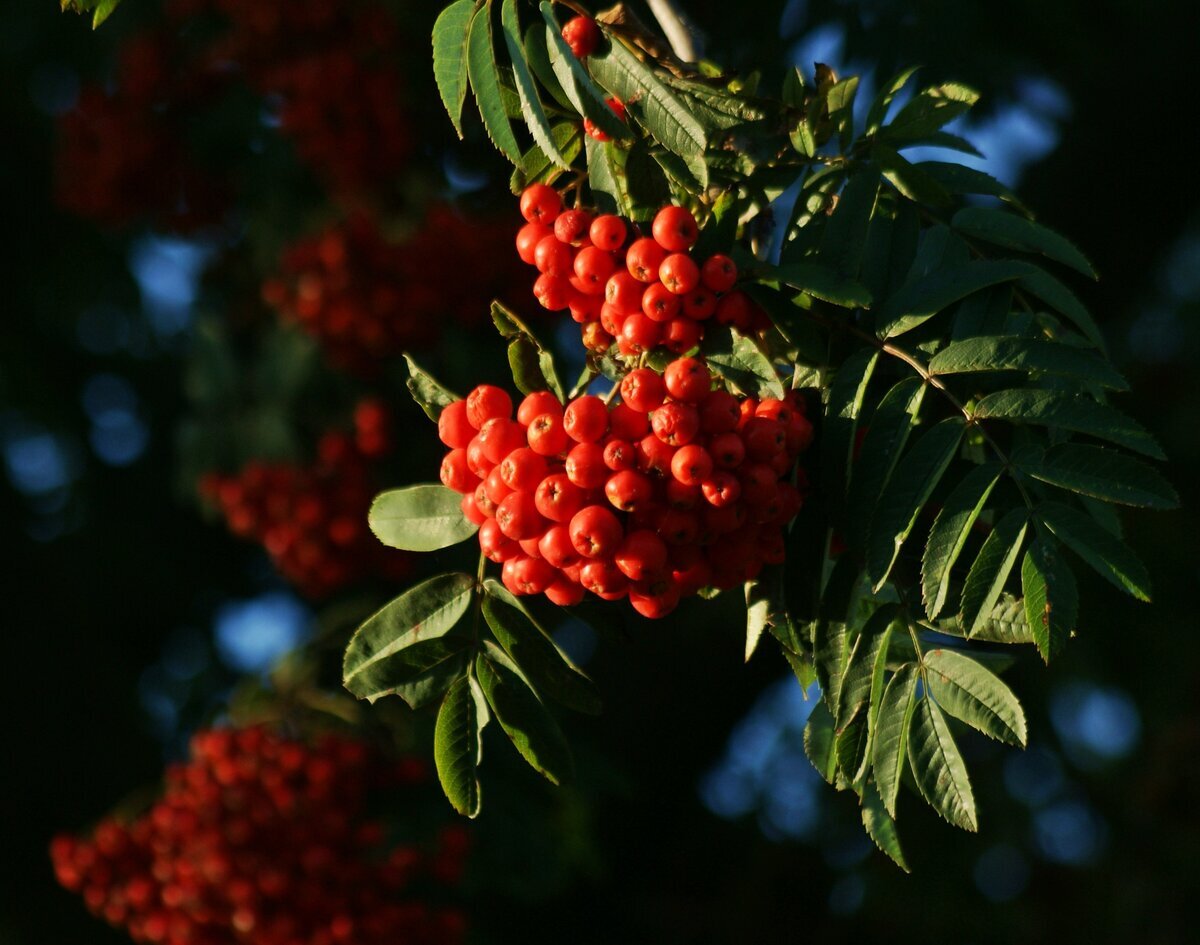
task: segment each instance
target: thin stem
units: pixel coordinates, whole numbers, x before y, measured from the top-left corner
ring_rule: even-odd
[[[691,22],[676,0],[647,0],[647,4],[659,24],[675,55],[684,62],[697,62],[703,55],[703,38],[695,24]]]

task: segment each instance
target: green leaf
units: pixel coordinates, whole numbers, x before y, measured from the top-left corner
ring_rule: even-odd
[[[460,139],[463,135],[461,113],[468,85],[467,54],[468,37],[475,10],[475,0],[457,0],[442,11],[435,22],[432,35],[434,75],[441,99]]]
[[[835,738],[833,718],[823,701],[815,701],[803,734],[804,750],[810,761],[824,780],[828,783],[837,786],[837,758],[835,752]]]
[[[836,736],[835,751],[838,767],[847,781],[856,786],[865,776],[869,758],[869,732],[867,722],[860,715],[843,728]]]
[[[514,168],[510,180],[510,190],[518,196],[526,187],[535,182],[550,183],[559,177],[562,171],[535,143],[523,156],[519,167]],[[562,157],[571,165],[583,149],[583,136],[579,124],[574,122],[560,122],[551,128],[551,136]]]
[[[840,701],[840,691],[846,664],[849,642],[847,628],[843,621],[828,619],[820,619],[813,623],[814,643],[814,661],[818,683],[825,701],[830,707],[831,712],[835,712]]]
[[[467,46],[467,73],[484,126],[491,141],[514,164],[520,164],[522,153],[512,130],[503,101],[498,68],[492,38],[491,8],[492,0],[486,0],[472,19]]]
[[[1119,589],[1142,601],[1150,602],[1151,586],[1148,572],[1138,558],[1118,537],[1098,523],[1090,516],[1071,507],[1055,502],[1045,502],[1038,506],[1036,514],[1056,538],[1073,551],[1098,573]]]
[[[1070,378],[1117,390],[1128,390],[1128,384],[1107,359],[1089,349],[1039,339],[1014,336],[977,336],[954,342],[936,354],[927,365],[931,374],[940,375],[1001,371],[1016,371]]]
[[[836,718],[836,729],[840,733],[857,717],[863,706],[869,704],[877,673],[882,671],[882,664],[879,658],[881,650],[885,650],[890,639],[891,627],[896,618],[896,605],[884,605],[876,610],[867,621],[851,648],[838,694]]]
[[[390,662],[389,669],[394,684],[390,692],[405,702],[411,709],[416,710],[441,699],[452,684],[466,673],[472,648],[468,640],[455,636],[447,636],[436,640],[414,644],[396,655]]]
[[[121,0],[61,0],[61,8],[63,12],[72,12],[84,14],[89,12],[93,13],[92,24],[93,31],[103,24],[119,4]]]
[[[386,491],[376,496],[369,511],[368,522],[372,531],[383,544],[403,550],[425,552],[439,550],[461,542],[474,535],[479,527],[466,518],[461,509],[462,496],[439,484],[420,484],[404,488]]]
[[[919,791],[932,808],[950,823],[972,832],[978,829],[974,798],[965,765],[942,711],[927,695],[920,700],[911,722],[908,744],[908,757]]]
[[[872,150],[883,176],[903,196],[916,203],[937,208],[947,207],[951,202],[950,193],[935,179],[918,166],[911,163],[894,150],[881,144],[876,144]]]
[[[942,130],[920,139],[898,145],[901,150],[913,147],[936,147],[959,151],[978,158],[985,158],[984,154],[969,141],[958,135]]]
[[[843,150],[848,150],[853,138],[853,108],[859,83],[859,76],[851,76],[837,82],[826,91],[825,95],[830,121],[839,134],[840,142]]]
[[[824,443],[821,453],[822,491],[831,508],[831,517],[836,518],[844,502],[848,484],[858,424],[867,388],[879,358],[879,351],[872,347],[863,347],[848,356],[834,375],[826,407],[822,434]]]
[[[861,278],[874,299],[887,299],[904,284],[917,254],[920,228],[918,210],[907,200],[895,208],[894,217],[885,212],[876,212],[871,222],[861,270]]]
[[[914,66],[905,69],[896,75],[881,87],[868,113],[866,121],[865,133],[868,137],[878,131],[885,118],[890,107],[896,96],[907,84],[920,67]]]
[[[429,418],[436,422],[445,407],[462,398],[442,385],[420,367],[409,354],[404,354],[407,371],[406,385],[413,399]]]
[[[1066,286],[1048,273],[1033,264],[1027,264],[1027,271],[1018,282],[1019,287],[1035,296],[1066,317],[1101,351],[1107,350],[1103,337],[1088,310]]]
[[[604,95],[593,81],[586,68],[571,51],[561,34],[561,27],[554,16],[552,3],[544,0],[539,6],[546,24],[545,36],[551,67],[560,84],[565,95],[578,113],[593,122],[599,129],[615,139],[629,139],[633,133],[626,124],[618,119],[607,103]],[[589,58],[589,62],[595,62],[595,56]]]
[[[569,162],[559,151],[554,141],[549,122],[537,93],[536,85],[526,61],[515,0],[502,0],[501,15],[502,30],[512,65],[514,79],[521,106],[522,115],[535,141],[545,155],[565,170],[569,167]]]
[[[580,712],[594,714],[600,712],[600,699],[591,680],[566,656],[520,601],[492,578],[484,583],[485,596],[482,602],[483,616],[496,639],[537,690],[563,705]]]
[[[481,794],[478,776],[478,768],[482,760],[482,731],[490,718],[485,697],[473,675],[458,680],[447,693],[441,705],[436,722],[434,736],[434,758],[440,782],[447,799],[460,814],[472,818],[477,816],[481,807]]]
[[[955,163],[929,161],[919,163],[915,166],[934,179],[946,190],[952,194],[976,194],[996,197],[1008,203],[1023,213],[1028,214],[1027,210],[1012,191],[993,177],[984,172]]]
[[[869,291],[860,283],[844,276],[818,263],[806,262],[781,265],[769,273],[771,277],[799,291],[835,305],[848,308],[868,308],[872,301]]]
[[[1026,743],[1027,729],[1024,711],[1010,688],[996,675],[976,661],[954,650],[935,649],[924,652],[925,677],[934,698],[945,711],[984,734],[999,741],[1023,747]]]
[[[754,340],[730,328],[713,325],[708,328],[703,347],[709,365],[739,391],[747,396],[784,398],[785,390],[771,363],[763,353]]]
[[[398,684],[409,681],[456,654],[455,644],[431,647],[419,653],[410,655],[404,652],[416,645],[442,640],[466,613],[475,592],[475,581],[467,574],[453,573],[433,577],[401,594],[370,617],[357,629],[345,651],[343,665],[343,685],[355,695],[372,701],[392,693]]]
[[[1068,266],[1093,279],[1097,277],[1094,268],[1074,244],[1053,230],[1026,218],[1005,211],[984,207],[967,207],[958,211],[950,222],[953,227],[968,236],[977,238],[998,246],[1042,255]]]
[[[931,620],[936,618],[944,607],[949,593],[951,573],[979,516],[983,510],[1000,475],[1000,468],[994,465],[982,465],[969,472],[947,498],[931,529],[922,560],[922,578],[923,598],[926,612]]]
[[[786,621],[786,614],[782,613],[782,602],[778,599],[781,589],[776,581],[774,586],[768,581],[756,580],[745,582],[745,593],[747,616],[744,661],[748,663],[755,652],[764,632],[771,626],[774,620],[781,618]]]
[[[587,182],[599,211],[631,217],[634,211],[631,200],[624,185],[623,175],[618,175],[611,162],[611,154],[605,144],[587,135],[584,140],[588,175]]]
[[[527,63],[539,82],[562,108],[569,110],[575,108],[566,94],[552,66],[547,46],[547,33],[545,23],[540,21],[532,23],[527,26],[524,38],[525,55]],[[574,127],[579,131],[579,122],[571,122]]]
[[[967,575],[962,597],[960,623],[967,636],[972,638],[986,618],[991,614],[1019,554],[1029,525],[1026,509],[1022,508],[1012,510],[999,521],[988,536]]]
[[[969,87],[955,83],[946,83],[942,85],[925,89],[911,99],[897,114],[891,123],[880,131],[880,137],[893,141],[911,140],[925,138],[966,112],[978,101],[979,93]]]
[[[940,422],[921,437],[910,452],[903,458],[879,500],[870,523],[867,547],[867,570],[877,593],[886,582],[900,550],[914,527],[921,511],[957,453],[965,427],[962,417],[950,417]]]
[[[1104,439],[1159,460],[1166,458],[1161,448],[1150,433],[1137,422],[1112,408],[1086,396],[1059,391],[1023,388],[995,392],[980,399],[973,412],[974,419],[1001,419],[1072,431]]]
[[[997,284],[1018,279],[1026,275],[1030,268],[1028,264],[1009,260],[974,260],[949,269],[936,269],[924,278],[903,287],[880,309],[876,330],[881,338],[891,338],[911,330],[956,302],[978,291]]]
[[[550,390],[561,401],[565,401],[565,393],[555,368],[552,353],[541,344],[532,331],[516,314],[498,301],[493,301],[491,307],[492,320],[501,336],[509,341],[508,356],[515,384],[521,392],[527,394],[542,390]]]
[[[503,651],[489,643],[488,649],[477,657],[475,664],[476,674],[493,714],[517,750],[532,768],[556,786],[571,778],[573,766],[570,750],[558,724]]]
[[[1158,472],[1144,462],[1111,449],[1075,443],[1065,443],[1051,448],[1033,457],[1018,457],[1015,462],[1019,469],[1032,477],[1067,490],[1109,502],[1162,510],[1177,508],[1179,501],[1177,493]]]
[[[870,222],[875,206],[879,185],[879,174],[874,168],[867,167],[850,174],[846,185],[840,193],[835,208],[824,229],[819,252],[820,259],[835,272],[853,279],[858,277],[866,244]]]
[[[915,709],[917,688],[919,678],[917,664],[905,663],[891,678],[882,696],[872,747],[872,768],[884,808],[894,818],[897,800],[906,758],[910,724]]]
[[[862,794],[862,808],[861,812],[863,825],[868,835],[880,850],[898,866],[907,873],[911,871],[905,859],[894,819],[885,810],[877,788],[873,781],[868,781],[864,786]]]
[[[847,542],[854,548],[864,548],[873,510],[884,491],[908,439],[927,388],[919,377],[906,377],[893,386],[884,397],[873,415],[851,478],[848,502]]]
[[[802,108],[804,104],[805,92],[805,83],[803,75],[799,67],[792,67],[785,75],[781,93],[781,99],[784,104],[792,108]]]
[[[636,115],[652,137],[670,151],[684,159],[702,187],[707,187],[707,170],[703,157],[707,144],[704,129],[680,99],[660,81],[650,68],[626,48],[621,39],[611,36],[606,54],[589,56],[589,67],[594,78]]]
[[[1023,559],[1021,575],[1027,623],[1043,660],[1048,663],[1063,650],[1074,628],[1078,613],[1078,594],[1073,574],[1054,541],[1040,534],[1031,544]]]

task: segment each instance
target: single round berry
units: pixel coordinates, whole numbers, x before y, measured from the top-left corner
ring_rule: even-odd
[[[505,587],[515,595],[524,596],[543,593],[558,577],[554,568],[544,561],[533,557],[522,556],[508,560],[504,563],[501,576]]]
[[[508,454],[526,443],[525,429],[518,423],[505,417],[495,417],[485,422],[478,438],[482,446],[484,456],[489,463],[496,464],[501,463]]]
[[[601,31],[595,20],[590,17],[581,15],[573,18],[564,25],[561,32],[563,38],[575,56],[580,59],[590,56],[598,47],[601,37]]]
[[[667,251],[672,253],[683,252],[689,249],[698,239],[699,231],[694,217],[687,209],[676,206],[668,206],[661,209],[656,215],[652,224],[652,231],[655,241]]]
[[[736,290],[728,293],[719,300],[716,310],[716,319],[720,324],[729,325],[741,331],[745,330],[750,327],[753,319],[752,307],[749,299],[741,292]]]
[[[708,448],[715,464],[718,468],[727,470],[737,468],[745,460],[745,445],[740,435],[735,432],[727,432],[714,435],[710,439]]]
[[[608,408],[601,399],[593,395],[584,395],[569,403],[564,413],[564,426],[569,436],[578,443],[594,443],[602,439],[608,428]]]
[[[646,435],[650,429],[649,417],[643,412],[639,412],[625,403],[620,403],[611,408],[609,416],[611,435],[633,443]]]
[[[565,472],[570,481],[580,488],[588,490],[597,489],[603,486],[607,479],[610,471],[604,462],[603,448],[596,443],[581,443],[572,448],[567,455],[565,463]]]
[[[473,492],[481,480],[468,467],[466,449],[455,449],[446,455],[442,462],[440,470],[440,480],[446,487],[463,494]]]
[[[560,577],[543,591],[546,597],[558,607],[570,607],[579,604],[585,595],[586,590],[583,586],[564,577]]]
[[[591,505],[580,510],[570,521],[569,530],[572,545],[579,554],[590,559],[607,557],[614,553],[623,539],[623,529],[614,512],[600,505]]]
[[[469,421],[467,404],[466,400],[457,400],[445,406],[438,417],[438,435],[442,443],[453,449],[461,448],[465,449],[477,432],[477,428]]]
[[[584,504],[584,492],[563,473],[558,473],[545,477],[535,489],[535,502],[538,512],[545,518],[553,522],[568,522]]]
[[[621,380],[620,391],[622,401],[636,412],[646,414],[662,405],[667,391],[667,387],[662,376],[648,368],[639,368],[632,371]]]
[[[743,437],[745,441],[748,455],[757,460],[768,462],[775,454],[786,451],[786,428],[779,421],[757,416],[748,420],[743,430]]]
[[[708,503],[718,508],[727,506],[737,501],[741,493],[741,486],[739,480],[729,472],[723,471],[718,471],[701,485],[703,494]]]
[[[500,474],[505,484],[515,491],[520,490],[533,491],[546,476],[548,471],[546,459],[528,447],[518,447],[509,453],[499,465]]]
[[[637,312],[628,316],[622,325],[619,338],[630,354],[640,354],[653,349],[659,341],[661,332],[661,326],[641,312]]]
[[[657,409],[651,415],[651,423],[655,436],[669,445],[677,447],[685,445],[693,441],[699,433],[700,422],[698,410],[692,404],[668,403]]]
[[[654,283],[645,290],[642,299],[642,310],[646,317],[656,322],[663,323],[669,322],[680,314],[682,304],[680,298],[672,292],[662,283]]]
[[[549,311],[560,311],[567,308],[571,302],[573,290],[568,280],[562,277],[543,273],[535,282],[533,288],[533,294],[540,304]]]
[[[466,399],[466,416],[469,423],[477,430],[481,429],[487,420],[494,418],[511,418],[513,407],[511,398],[503,389],[489,385],[480,385],[470,392]]]
[[[520,200],[520,211],[523,217],[530,223],[538,223],[549,226],[555,219],[562,208],[561,198],[554,189],[543,183],[534,183],[527,187],[522,193]]]
[[[603,450],[603,457],[605,465],[608,469],[616,472],[635,468],[637,463],[637,453],[632,443],[625,440],[610,437],[604,445]]]
[[[549,391],[542,390],[529,393],[521,402],[517,409],[517,421],[528,427],[539,415],[550,413],[561,417],[563,410],[563,406],[555,395]]]
[[[698,403],[706,399],[711,383],[711,375],[705,364],[696,358],[681,358],[669,363],[664,372],[664,380],[667,393],[675,400],[685,402]]]
[[[664,588],[660,594],[644,594],[634,590],[629,591],[629,600],[631,605],[640,615],[649,619],[660,619],[667,616],[677,608],[680,598],[680,591],[676,584],[672,583]]]
[[[535,248],[535,267],[542,273],[566,279],[574,273],[573,264],[574,256],[571,247],[561,242],[555,236],[551,235],[542,239]]]
[[[675,447],[665,442],[652,432],[636,444],[638,453],[638,466],[642,471],[664,477],[670,477],[671,463],[675,451]]]
[[[689,444],[679,448],[672,458],[671,466],[672,474],[677,481],[689,486],[700,485],[712,475],[714,464],[712,456],[704,447],[694,444]]]
[[[605,485],[605,494],[610,504],[621,511],[632,512],[644,506],[652,500],[654,489],[650,479],[643,473],[633,470],[623,470],[610,476]]]
[[[554,524],[546,531],[539,541],[539,551],[544,560],[560,570],[572,564],[579,562],[580,558],[571,541],[568,525],[562,524]]]
[[[701,339],[703,330],[698,323],[686,317],[677,317],[666,324],[661,339],[662,344],[672,352],[678,354],[685,354],[697,347]]]
[[[685,295],[693,291],[699,286],[700,278],[700,272],[694,261],[685,253],[673,253],[664,259],[659,269],[659,281],[675,295]]]
[[[615,268],[615,264],[610,253],[595,246],[587,246],[580,250],[574,258],[573,272],[581,284],[584,292],[590,295],[603,295],[606,290],[606,285]]]
[[[627,250],[626,257],[626,265],[628,273],[640,283],[652,283],[657,281],[659,270],[666,256],[664,249],[653,239],[644,237],[634,241]]]
[[[740,407],[736,397],[724,390],[714,390],[709,393],[700,404],[701,423],[703,432],[711,434],[736,431],[740,420]]]
[[[481,550],[487,559],[498,563],[503,562],[521,553],[520,545],[503,533],[496,519],[490,518],[481,525],[478,533]]]
[[[499,467],[495,467],[487,473],[483,483],[488,497],[492,503],[497,505],[513,491],[503,480]]]
[[[628,580],[611,560],[589,561],[581,570],[581,583],[588,590],[606,600],[615,600],[624,596],[628,590]]]
[[[614,562],[620,571],[632,581],[647,581],[661,575],[667,567],[668,557],[667,547],[661,538],[651,530],[638,530],[627,535],[614,556]]]
[[[530,449],[542,456],[557,456],[569,447],[570,439],[565,428],[562,414],[557,412],[547,412],[537,416],[528,426],[526,436]]]
[[[695,321],[704,321],[714,315],[718,302],[717,297],[706,288],[700,287],[692,290],[684,295],[682,309],[685,316]]]
[[[529,265],[536,265],[535,251],[537,246],[545,237],[553,235],[553,231],[548,227],[540,223],[526,223],[518,232],[516,239],[516,246],[520,260]]]
[[[727,292],[732,289],[737,280],[738,270],[736,265],[730,257],[722,254],[714,254],[707,259],[701,268],[701,280],[704,286],[713,292],[720,294]]]
[[[645,288],[630,272],[621,270],[612,274],[605,287],[605,301],[618,311],[626,315],[641,311],[642,307],[642,298]]]
[[[585,210],[575,208],[562,211],[555,220],[553,228],[553,235],[563,244],[577,245],[587,236],[592,220],[592,215]]]
[[[603,250],[610,252],[616,251],[624,244],[627,234],[627,228],[625,222],[618,216],[610,214],[603,214],[598,216],[592,221],[588,235],[593,245]]]
[[[549,525],[537,509],[533,492],[511,492],[498,506],[495,518],[504,534],[508,537],[517,541],[539,537]]]

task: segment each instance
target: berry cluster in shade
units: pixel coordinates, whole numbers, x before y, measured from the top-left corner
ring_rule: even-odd
[[[700,234],[691,211],[674,205],[662,207],[653,219],[649,234],[643,234],[631,223],[613,214],[596,215],[583,208],[564,209],[559,193],[546,184],[535,183],[523,191],[519,206],[526,222],[515,237],[519,258],[539,271],[532,292],[542,306],[551,311],[567,311],[581,327],[584,345],[593,352],[607,352],[615,342],[620,355],[631,359],[661,346],[680,355],[698,345],[710,320],[745,331],[766,327],[766,315],[736,286],[739,271],[731,258],[718,252],[700,260],[691,252]]]
[[[367,511],[377,488],[372,462],[391,449],[388,413],[375,401],[362,401],[356,409],[354,435],[332,430],[319,439],[316,461],[310,464],[251,462],[235,475],[209,474],[200,482],[201,495],[217,507],[233,534],[262,543],[279,572],[309,598],[321,598],[351,584],[375,577],[399,579],[408,574],[412,562],[407,554],[383,547],[371,534],[366,523]]]
[[[484,385],[445,408],[439,418],[439,437],[450,450],[441,466],[441,482],[463,495],[462,512],[479,526],[480,549],[492,561],[502,563],[502,581],[515,595],[542,594],[561,606],[576,604],[589,592],[607,601],[628,597],[635,610],[647,617],[664,617],[685,597],[706,588],[728,589],[756,576],[763,565],[784,560],[784,528],[801,508],[805,478],[795,462],[813,438],[802,400],[790,394],[786,400],[741,398],[714,386],[706,364],[692,357],[673,361],[661,375],[645,367],[630,372],[620,384],[620,402],[612,404],[589,394],[563,405],[549,392],[530,393],[519,405],[514,419],[512,399],[502,388]]]
[[[385,824],[368,816],[371,790],[415,785],[426,780],[424,765],[412,759],[385,765],[361,742],[328,735],[312,744],[280,736],[262,727],[205,730],[193,737],[189,761],[168,768],[163,796],[136,819],[105,818],[88,837],[58,836],[50,846],[57,881],[82,897],[91,912],[128,932],[134,942],[170,945],[340,945],[395,945],[398,941],[451,945],[463,941],[466,921],[460,911],[434,902],[422,886],[437,895],[460,880],[469,838],[458,828],[443,830],[430,845],[396,845],[385,841]]]
[[[401,242],[388,240],[375,218],[361,210],[311,236],[298,240],[285,249],[278,272],[263,283],[261,297],[285,319],[315,337],[334,364],[360,374],[377,372],[382,362],[403,350],[421,347],[435,340],[443,330],[447,319],[481,318],[492,298],[515,298],[522,281],[518,265],[493,249],[502,232],[501,224],[469,220],[443,204],[431,207],[417,230]],[[462,279],[459,268],[462,259],[472,259],[472,278]]]

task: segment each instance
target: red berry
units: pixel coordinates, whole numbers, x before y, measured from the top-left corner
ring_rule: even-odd
[[[697,241],[699,233],[696,222],[692,214],[684,208],[676,206],[668,206],[661,209],[656,215],[652,224],[652,231],[655,241],[666,250],[673,253],[686,251]]]
[[[626,252],[626,266],[629,273],[636,281],[643,283],[652,283],[658,281],[658,273],[666,254],[662,247],[652,238],[640,238],[632,243]]]
[[[651,501],[654,490],[650,479],[643,473],[633,470],[623,470],[610,476],[605,485],[605,494],[609,502],[616,508],[625,512],[632,512],[642,507]]]
[[[694,261],[685,253],[673,253],[665,258],[659,269],[659,278],[662,284],[668,288],[674,295],[686,295],[698,287],[700,279],[700,272]]]
[[[604,462],[607,468],[615,472],[636,468],[637,461],[637,453],[632,443],[625,440],[610,437],[604,446],[603,453]]]
[[[612,275],[605,286],[605,301],[618,311],[626,315],[641,311],[644,287],[633,275],[626,271],[620,270]]]
[[[577,58],[582,59],[592,54],[597,48],[601,38],[601,32],[595,20],[586,16],[576,16],[567,22],[562,29],[562,37]]]
[[[547,413],[562,416],[563,406],[555,395],[549,391],[542,390],[528,394],[521,402],[517,410],[517,421],[528,427],[539,415]]]
[[[700,485],[712,475],[714,465],[713,459],[707,450],[697,444],[689,444],[679,448],[673,456],[671,466],[672,474],[676,480],[686,485],[693,486]]]
[[[723,390],[713,390],[705,397],[700,406],[702,428],[705,433],[713,434],[737,430],[741,416],[739,402],[733,395]]]
[[[567,405],[564,415],[564,424],[567,434],[578,443],[594,443],[602,439],[608,428],[608,408],[601,399],[593,395],[583,395]]]
[[[770,504],[776,499],[778,493],[776,473],[770,467],[763,464],[748,464],[739,471],[739,478],[742,489],[742,500],[752,506],[762,506]]]
[[[439,439],[447,446],[453,448],[466,448],[475,434],[477,429],[468,418],[467,401],[459,400],[445,406],[438,417],[438,429]]]
[[[684,315],[695,321],[707,320],[715,313],[717,305],[717,298],[712,292],[704,288],[696,288],[684,295],[682,308]]]
[[[642,311],[648,318],[661,323],[668,322],[678,316],[681,310],[681,299],[675,295],[662,283],[654,283],[645,290],[642,299]]]
[[[498,523],[494,518],[490,518],[481,525],[478,533],[480,546],[485,557],[494,562],[502,562],[520,553],[520,547],[517,542],[507,536],[502,532]]]
[[[695,543],[699,534],[699,522],[697,516],[689,511],[671,508],[663,512],[658,521],[658,531],[666,542],[672,545],[687,545]]]
[[[477,430],[481,430],[487,420],[498,417],[511,418],[513,406],[510,396],[503,389],[489,385],[480,385],[470,392],[465,400],[467,421]]]
[[[786,428],[779,421],[760,417],[752,417],[746,423],[742,433],[746,446],[748,455],[757,460],[768,461],[777,454],[786,450]]]
[[[457,492],[465,494],[473,491],[481,480],[470,469],[467,462],[466,449],[455,449],[446,455],[442,462],[440,470],[440,479],[445,486]]]
[[[694,440],[699,432],[700,421],[697,409],[693,405],[677,403],[668,403],[651,413],[651,424],[655,435],[665,443],[677,447],[688,444]]]
[[[711,385],[711,375],[705,364],[696,358],[680,358],[670,363],[665,369],[664,380],[667,392],[675,400],[685,402],[698,403],[706,399]]]
[[[510,452],[503,460],[499,466],[501,478],[514,491],[524,490],[531,491],[537,488],[547,474],[547,464],[545,458],[527,447],[518,447]]]
[[[702,491],[699,486],[687,486],[676,479],[672,478],[666,483],[666,498],[670,509],[686,510],[695,508],[703,499]]]
[[[535,282],[533,288],[533,294],[540,304],[549,311],[560,311],[567,308],[571,303],[573,290],[568,280],[562,277],[542,273]]]
[[[584,504],[584,492],[564,474],[558,473],[547,477],[536,487],[535,498],[536,508],[543,517],[554,522],[568,522]]]
[[[597,443],[581,443],[571,449],[566,458],[565,472],[571,482],[583,489],[596,489],[602,487],[610,473],[604,462],[603,450]]]
[[[663,377],[648,368],[639,368],[632,371],[621,381],[620,390],[622,401],[636,412],[647,414],[662,404],[667,390]]]
[[[529,492],[512,492],[499,503],[495,519],[504,535],[517,541],[539,537],[549,525],[538,511],[533,494]]]
[[[574,254],[569,246],[551,235],[545,237],[536,245],[534,254],[536,267],[541,273],[559,277],[565,279],[574,274],[573,266]]]
[[[725,295],[719,300],[716,310],[716,318],[719,323],[732,326],[740,331],[744,331],[752,324],[752,309],[750,301],[742,292],[735,290]]]
[[[579,604],[582,600],[586,591],[582,585],[565,578],[560,578],[545,589],[545,595],[551,602],[560,607],[569,607]]]
[[[730,257],[722,254],[714,254],[705,261],[701,269],[701,279],[704,286],[713,292],[720,294],[727,292],[733,287],[737,280],[738,272],[737,266]]]
[[[618,335],[626,317],[625,313],[621,312],[615,307],[606,302],[602,306],[601,310],[600,321],[601,326],[611,335]]]
[[[635,581],[647,581],[661,575],[667,565],[668,556],[666,546],[661,538],[650,530],[640,530],[629,533],[613,557],[614,561],[619,570],[629,579]]]
[[[492,503],[497,505],[513,491],[503,480],[498,466],[488,472],[483,483],[488,497]]]
[[[611,252],[620,248],[625,242],[627,231],[625,223],[620,217],[610,214],[604,214],[596,217],[592,222],[589,231],[589,238],[596,247]]]
[[[643,471],[665,477],[670,475],[671,462],[676,448],[668,444],[657,436],[651,433],[638,442],[636,446],[638,453],[638,465]]]
[[[709,443],[709,450],[716,466],[722,469],[734,469],[741,465],[745,457],[745,445],[740,435],[734,431],[715,435],[711,439]]]
[[[527,187],[523,192],[520,199],[520,210],[524,218],[529,222],[550,225],[561,211],[562,206],[561,199],[554,189],[543,183],[534,183]]]
[[[614,273],[615,264],[610,254],[606,251],[594,246],[588,246],[579,251],[574,260],[574,273],[582,285],[583,291],[590,295],[604,295],[609,277]]]
[[[565,429],[562,412],[548,412],[538,415],[529,425],[525,436],[530,448],[541,456],[557,456],[569,447],[571,441]]]
[[[611,140],[611,136],[588,118],[584,118],[583,123],[584,132],[597,141],[606,142]],[[606,98],[606,103],[615,116],[619,121],[624,122],[626,115],[626,108],[624,103],[614,97]]]
[[[580,556],[572,544],[568,526],[564,524],[555,524],[548,529],[539,541],[539,551],[544,559],[553,566],[560,569],[579,562]]]
[[[670,614],[678,605],[680,598],[680,592],[677,586],[673,583],[664,588],[660,594],[644,594],[635,590],[629,592],[630,605],[641,615],[649,619],[660,619]]]
[[[730,473],[723,471],[714,472],[712,477],[704,482],[701,487],[705,498],[711,505],[720,508],[736,502],[741,493],[741,485],[737,478]]]
[[[526,443],[525,429],[519,424],[504,417],[494,417],[484,423],[478,437],[484,456],[489,463],[496,464],[501,463],[508,454]]]
[[[600,505],[591,505],[579,511],[571,520],[569,527],[571,542],[578,553],[587,558],[597,558],[606,557],[615,552],[623,537],[623,530],[619,521],[612,511]]]
[[[518,254],[522,261],[529,265],[536,265],[535,251],[537,246],[545,237],[552,235],[552,229],[540,223],[527,223],[518,232],[516,239],[516,245]]]
[[[628,589],[628,580],[610,560],[589,561],[581,570],[581,582],[586,589],[606,600],[614,600],[624,596]]]
[[[581,209],[568,209],[561,212],[555,220],[552,234],[561,242],[567,244],[578,245],[587,234],[592,221],[591,214]]]
[[[698,323],[686,317],[678,317],[673,319],[666,325],[661,339],[664,346],[676,354],[684,354],[696,348],[701,339],[703,331]]]
[[[650,430],[649,417],[643,412],[639,412],[627,404],[621,402],[612,408],[609,415],[611,435],[633,443],[645,436]]]
[[[660,325],[640,312],[635,312],[627,317],[621,327],[620,339],[630,354],[639,354],[653,349],[659,341],[661,330]]]
[[[526,556],[509,559],[504,563],[502,571],[502,581],[513,594],[523,596],[543,593],[558,577],[554,568],[542,560]]]

